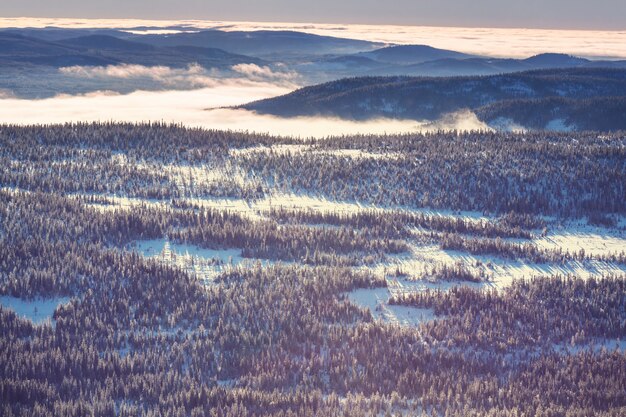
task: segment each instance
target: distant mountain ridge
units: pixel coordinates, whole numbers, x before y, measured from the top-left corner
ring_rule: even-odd
[[[454,51],[435,48],[427,45],[398,45],[386,47],[369,52],[362,52],[357,55],[365,57],[381,62],[404,65],[414,64],[442,59],[462,59],[471,58],[475,56]]]
[[[542,53],[523,59],[486,57],[462,53],[455,51],[435,48],[425,45],[396,45],[361,53],[320,58],[299,65],[295,69],[305,74],[315,83],[319,83],[331,80],[333,75],[337,78],[368,76],[440,76],[447,77],[456,76],[489,75],[545,69],[566,68],[626,68],[626,60],[608,61],[591,60],[562,53]]]
[[[57,67],[76,65],[93,66],[125,64],[136,64],[148,66],[159,66],[182,67],[195,63],[208,68],[229,68],[234,65],[245,63],[253,63],[259,65],[267,65],[266,61],[258,58],[235,54],[216,48],[195,47],[191,46],[161,47],[119,38],[108,35],[90,35],[59,40],[52,42],[9,32],[0,32],[0,63],[19,63]]]
[[[158,46],[210,46],[226,50],[233,53],[249,55],[265,59],[280,57],[284,59],[300,56],[313,56],[349,54],[370,50],[383,46],[382,44],[359,40],[316,35],[302,32],[290,31],[235,31],[206,30],[193,33],[183,33],[168,35],[137,35],[129,36],[128,39],[142,42]]]
[[[388,76],[393,75],[432,76],[488,75],[537,69],[602,67],[626,68],[626,61],[594,61],[565,54],[545,53],[522,59],[484,57],[425,45],[388,45],[360,40],[325,36],[293,31],[226,31],[214,29],[170,34],[139,34],[113,29],[86,29],[35,28],[29,29],[9,29],[0,32],[0,65],[32,64],[57,67],[71,65],[104,65],[126,63],[180,67],[196,63],[208,68],[224,68],[241,63],[254,63],[260,65],[285,64],[311,83],[321,82],[353,76]]]

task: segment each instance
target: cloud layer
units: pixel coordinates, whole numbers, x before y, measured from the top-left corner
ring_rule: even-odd
[[[507,28],[480,28],[374,25],[278,23],[235,22],[192,20],[155,21],[130,19],[102,19],[10,18],[0,18],[0,27],[43,27],[50,26],[80,28],[109,28],[130,29],[143,27],[146,34],[148,30],[170,30],[174,27],[186,30],[211,29],[252,31],[256,30],[295,30],[315,34],[367,40],[386,43],[409,44],[426,44],[436,47],[489,56],[522,58],[544,52],[568,53],[588,57],[626,58],[626,31],[559,30]]]
[[[105,83],[109,81],[124,80],[138,83],[144,81],[150,81],[166,89],[186,89],[213,88],[223,86],[235,86],[256,87],[260,83],[269,83],[273,85],[295,89],[298,77],[297,73],[276,71],[266,66],[259,66],[255,64],[240,64],[232,67],[232,73],[213,69],[206,69],[197,64],[190,65],[185,68],[173,68],[165,66],[147,66],[132,64],[119,64],[121,65],[97,66],[77,66],[63,67],[58,70],[61,75],[81,80],[95,80]]]
[[[361,122],[321,117],[303,117],[287,119],[257,114],[246,110],[221,109],[207,110],[207,108],[231,105],[271,96],[281,92],[280,87],[259,84],[255,87],[225,86],[186,91],[139,92],[123,95],[101,92],[77,96],[61,96],[42,100],[0,99],[0,123],[31,124],[42,124],[84,121],[126,121],[131,122],[158,121],[182,123],[186,125],[214,129],[258,132],[301,137],[323,137],[335,135],[363,133],[368,134],[399,133],[450,128],[463,129],[488,128],[471,114],[454,117],[438,123],[424,123],[408,120],[379,119]]]

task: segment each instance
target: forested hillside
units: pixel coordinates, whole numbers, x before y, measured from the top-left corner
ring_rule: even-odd
[[[174,125],[106,123],[0,127],[0,406],[2,416],[233,416],[596,416],[620,416],[626,412],[626,222],[626,137],[619,134],[579,133],[440,133],[424,135],[356,136],[309,140],[186,128]]]
[[[626,128],[623,115],[623,102],[626,95],[626,69],[584,68],[544,70],[486,76],[456,77],[366,77],[340,80],[300,89],[284,96],[254,102],[241,107],[258,112],[288,117],[320,115],[362,120],[384,117],[420,120],[436,120],[447,114],[466,109],[476,111],[481,120],[491,122],[497,119],[506,119],[520,123],[525,127],[536,129],[549,128],[549,123],[554,120],[563,120],[575,130],[590,130],[614,131]],[[601,113],[603,117],[593,117]]]

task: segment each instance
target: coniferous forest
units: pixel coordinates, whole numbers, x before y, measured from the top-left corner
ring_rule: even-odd
[[[0,415],[9,417],[88,416],[114,417],[294,416],[507,416],[626,416],[626,136],[622,133],[444,131],[424,134],[348,136],[306,139],[198,129],[166,124],[97,123],[0,127]]]

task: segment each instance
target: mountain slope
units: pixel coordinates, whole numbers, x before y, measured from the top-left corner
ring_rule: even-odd
[[[142,52],[153,51],[157,48],[151,45],[143,43],[130,41],[107,35],[89,35],[79,37],[60,40],[56,43],[89,50],[106,50],[132,52]]]
[[[109,58],[118,62],[130,64],[136,64],[148,66],[154,66],[163,65],[173,67],[181,67],[196,63],[206,68],[228,68],[234,65],[245,63],[253,63],[259,65],[267,64],[261,59],[230,53],[221,49],[189,46],[165,47],[159,47],[152,45],[104,35],[92,35],[59,41],[60,44],[83,48],[85,53],[90,53]]]
[[[582,66],[592,61],[587,59],[565,54],[553,53],[545,53],[541,54],[538,54],[521,61],[535,68],[561,68]]]
[[[422,45],[403,45],[383,48],[363,53],[317,58],[296,65],[295,69],[306,76],[312,83],[320,83],[347,77],[380,76],[413,76],[446,77],[488,75],[546,69],[567,68],[626,68],[626,61],[594,61],[565,54],[545,53],[523,59],[482,57],[469,55],[453,51],[438,49]]]
[[[253,63],[259,65],[268,64],[260,59],[237,54],[233,54],[220,49],[184,46],[176,47],[157,47],[153,45],[123,39],[107,35],[90,35],[60,40],[51,42],[40,39],[28,37],[10,32],[0,32],[0,65],[4,67],[26,64],[59,67],[75,65],[96,66],[124,64],[135,64],[149,66],[159,66],[184,67],[196,63],[207,68],[221,68],[226,69],[238,64],[247,63]]]
[[[608,131],[626,130],[626,95],[617,97],[595,97],[583,99],[575,99],[559,97],[551,97],[539,99],[527,99],[509,100],[495,103],[477,109],[476,113],[479,119],[493,126],[503,128],[507,126],[520,126],[531,129],[572,130],[585,130]]]
[[[306,33],[291,31],[230,31],[208,30],[194,33],[182,33],[165,36],[159,35],[137,35],[127,38],[131,40],[137,40],[157,46],[194,46],[218,48],[234,53],[266,58],[275,56],[288,57],[308,55],[347,54],[371,50],[381,45],[379,44],[358,40],[315,35]]]
[[[472,57],[471,55],[449,50],[439,49],[425,45],[400,45],[396,46],[391,46],[368,52],[362,52],[357,55],[365,57],[384,63],[406,65],[414,64],[442,59],[463,59]]]
[[[0,62],[4,65],[9,65],[26,64],[56,66],[81,65],[105,65],[114,63],[117,61],[99,56],[86,53],[81,49],[71,45],[65,45],[8,32],[0,32]]]
[[[475,109],[502,101],[518,99],[537,99],[551,97],[559,97],[573,99],[584,99],[604,96],[609,97],[626,96],[626,70],[610,69],[562,69],[525,72],[481,77],[428,78],[404,77],[367,77],[341,80],[301,89],[284,96],[250,103],[242,107],[257,112],[285,116],[325,115],[360,120],[382,117],[422,120],[434,120],[445,114],[464,109]]]

